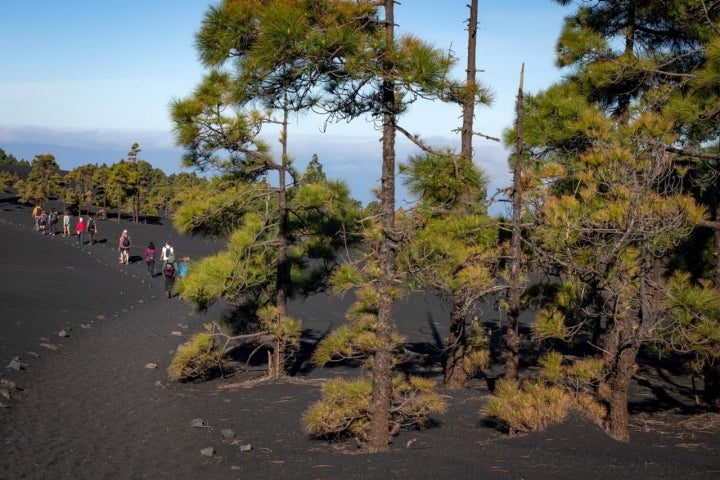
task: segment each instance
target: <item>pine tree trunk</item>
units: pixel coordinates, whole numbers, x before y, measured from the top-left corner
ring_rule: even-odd
[[[466,83],[468,92],[473,94],[463,98],[463,123],[461,133],[461,157],[471,163],[473,155],[472,146],[475,103],[476,79],[476,43],[478,7],[477,6],[478,0],[472,0],[470,6],[470,16],[468,22],[468,34]]]
[[[378,325],[377,336],[379,345],[372,358],[372,391],[369,412],[370,419],[365,449],[370,452],[381,452],[389,450],[390,430],[390,412],[392,401],[392,353],[394,349],[393,338],[395,330],[392,292],[394,288],[396,248],[393,242],[395,207],[395,96],[393,78],[393,68],[387,51],[383,67],[384,77],[382,87],[383,110],[382,171],[380,192],[381,226],[383,233],[379,248],[379,271],[378,285],[380,296],[378,308]],[[386,37],[388,47],[394,44],[394,0],[384,0]]]
[[[703,398],[708,405],[715,409],[720,409],[720,362],[716,362],[715,364],[706,366],[703,372],[704,383]]]
[[[458,298],[453,298],[450,316],[450,327],[448,339],[448,344],[446,352],[446,363],[444,371],[444,386],[449,389],[459,389],[463,388],[467,379],[467,373],[463,365],[467,345],[465,316],[465,309]]]
[[[449,321],[449,328],[448,345],[445,356],[444,381],[444,387],[451,389],[459,389],[463,387],[467,379],[467,373],[463,365],[467,344],[465,320],[466,313],[463,300],[454,295]],[[461,158],[471,166],[473,159],[472,145],[475,104],[476,76],[477,0],[472,0],[470,6],[470,15],[468,21],[468,33],[466,83],[467,90],[473,94],[463,97],[462,107]],[[470,192],[465,192],[458,206],[459,211],[466,214],[470,211],[469,204]]]
[[[277,236],[278,247],[277,256],[276,303],[278,317],[276,321],[281,322],[285,321],[287,314],[288,293],[290,288],[291,278],[290,266],[287,253],[289,242],[288,209],[286,191],[287,145],[288,109],[285,107],[282,126],[283,133],[281,138],[282,150],[281,164],[278,170],[278,220],[279,224]],[[276,378],[286,375],[285,364],[286,354],[280,341],[275,341],[275,361],[274,370]]]
[[[638,350],[637,346],[627,346],[622,348],[613,364],[608,377],[608,385],[610,388],[610,393],[608,407],[607,428],[610,435],[616,440],[625,442],[629,441],[629,433],[628,424],[629,420],[628,405],[628,394]]]
[[[517,131],[515,161],[513,172],[511,257],[509,266],[508,319],[506,334],[505,368],[504,377],[511,380],[517,380],[519,376],[519,352],[520,346],[519,329],[520,301],[523,288],[520,271],[522,258],[522,245],[521,241],[522,229],[521,221],[522,197],[522,160],[524,155],[523,146],[523,126],[524,122],[523,105],[524,64],[522,66],[516,107],[517,119]]]
[[[629,441],[628,419],[628,394],[637,356],[641,343],[638,336],[639,329],[638,325],[642,322],[642,318],[631,318],[624,315],[607,318],[607,333],[604,348],[604,358],[606,365],[606,380],[609,388],[608,415],[606,420],[608,433],[618,441]],[[613,301],[606,299],[606,303]]]

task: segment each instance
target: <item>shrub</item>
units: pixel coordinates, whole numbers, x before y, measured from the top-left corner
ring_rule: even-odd
[[[481,326],[479,318],[475,317],[470,325],[467,348],[463,362],[463,367],[469,376],[475,376],[490,365],[490,337],[486,329]]]
[[[184,381],[206,376],[211,369],[222,367],[222,353],[217,341],[216,337],[211,331],[212,325],[205,325],[206,330],[195,334],[191,339],[180,347],[173,358],[168,369],[168,376],[171,381]]]
[[[594,385],[602,385],[599,380],[601,376],[603,364],[601,359],[592,357],[565,364],[562,355],[556,352],[551,352],[538,360],[541,367],[539,379],[529,380],[521,384],[513,381],[503,380],[499,381],[494,394],[481,412],[495,419],[506,426],[510,433],[525,431],[537,431],[546,428],[549,424],[562,422],[571,408],[576,409],[599,424],[606,415],[606,410],[594,392]]]
[[[352,380],[334,379],[324,383],[321,391],[322,399],[313,404],[303,417],[303,423],[307,432],[315,437],[322,438],[339,439],[349,437],[361,439],[365,438],[365,431],[369,418],[367,412],[369,406],[372,386],[371,381],[366,378]]]
[[[303,416],[303,423],[307,432],[314,437],[335,440],[354,438],[361,441],[365,439],[369,419],[368,408],[371,400],[372,384],[370,378],[349,379],[333,379],[323,384],[320,400],[314,403]],[[400,428],[422,428],[427,426],[432,414],[445,412],[446,403],[436,391],[434,382],[420,377],[397,375],[393,379],[393,402],[391,408],[391,420],[393,424],[393,432],[397,432]]]
[[[486,405],[482,410],[482,413],[497,420],[506,426],[510,433],[541,430],[551,423],[563,422],[567,414],[569,406],[572,402],[571,397],[563,388],[538,381],[528,381],[521,387],[517,382],[503,379],[499,381],[496,387],[496,394],[491,397]]]

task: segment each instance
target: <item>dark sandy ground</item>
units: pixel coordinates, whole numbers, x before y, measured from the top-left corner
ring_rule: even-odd
[[[587,478],[620,479],[720,479],[720,420],[716,414],[685,414],[693,399],[685,379],[670,378],[665,370],[644,366],[633,392],[631,441],[627,444],[615,442],[596,426],[577,415],[540,433],[510,437],[496,430],[478,413],[488,392],[485,382],[473,381],[465,390],[447,391],[448,413],[438,416],[436,427],[422,431],[401,431],[386,454],[361,454],[351,445],[312,440],[302,430],[300,416],[319,395],[321,380],[348,373],[347,367],[316,369],[303,362],[294,378],[246,386],[239,376],[197,383],[169,384],[165,371],[177,346],[222,312],[197,313],[177,298],[164,298],[161,277],[149,279],[140,260],[127,266],[117,264],[115,248],[120,231],[126,227],[136,243],[131,255],[139,257],[150,239],[159,245],[170,235],[179,254],[198,258],[217,250],[220,244],[176,235],[168,225],[135,225],[107,220],[100,223],[100,244],[79,247],[74,238],[41,236],[31,231],[30,208],[7,201],[0,203],[0,378],[0,389],[0,479],[411,479],[564,479]],[[398,306],[398,325],[409,342],[435,344],[445,336],[446,311],[432,300],[418,294]],[[322,295],[291,304],[291,313],[303,320],[303,345],[309,349],[322,335],[342,322],[344,309],[351,299],[330,299]],[[204,427],[190,426],[194,419],[202,419]],[[212,456],[200,453],[212,446]]]

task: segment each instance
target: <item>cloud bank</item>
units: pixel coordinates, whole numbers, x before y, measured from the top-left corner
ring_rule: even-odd
[[[126,158],[132,144],[137,142],[142,150],[140,158],[170,174],[179,172],[182,149],[176,146],[171,132],[152,130],[70,129],[18,126],[0,126],[0,148],[19,159],[32,160],[35,155],[48,153],[53,154],[61,168],[69,170],[85,164],[109,165]],[[328,178],[343,180],[350,186],[352,196],[365,204],[375,199],[371,191],[379,185],[382,162],[380,137],[324,134],[308,134],[294,135],[290,134],[289,141],[289,151],[297,170],[303,171],[309,160],[316,154]],[[495,142],[477,141],[475,147],[474,162],[483,169],[490,181],[489,192],[493,193],[498,189],[508,187],[511,178],[507,162],[508,152]],[[411,155],[419,154],[420,150],[403,136],[397,136],[396,157],[398,162],[403,162]],[[459,149],[459,139],[437,136],[424,139],[429,144],[447,146]],[[397,201],[400,206],[406,205],[413,200],[399,181],[397,185]],[[265,139],[271,143],[278,137],[267,135]]]

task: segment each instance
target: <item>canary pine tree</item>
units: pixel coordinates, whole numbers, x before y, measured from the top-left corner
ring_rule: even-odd
[[[680,122],[671,109],[678,97],[691,92],[718,32],[710,20],[718,15],[717,7],[700,1],[682,0],[665,2],[601,0],[592,4],[580,4],[575,14],[568,16],[558,43],[558,64],[571,70],[563,82],[527,99],[524,138],[534,160],[524,166],[528,182],[537,185],[531,193],[532,209],[537,214],[531,237],[538,256],[561,281],[553,304],[540,314],[535,329],[535,335],[567,337],[586,328],[594,334],[606,365],[603,382],[597,393],[608,406],[607,427],[613,438],[628,440],[627,396],[635,358],[640,346],[661,320],[662,280],[658,275],[661,259],[687,237],[694,226],[704,221],[704,212],[684,190],[678,168],[680,146],[690,147],[702,137],[688,135],[702,123],[700,114]],[[704,129],[705,140],[717,134],[711,129]],[[600,337],[600,318],[606,321],[604,336]],[[571,4],[571,0],[558,0],[563,5]]]

